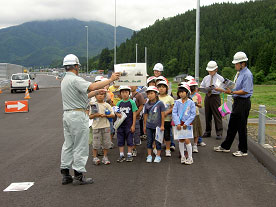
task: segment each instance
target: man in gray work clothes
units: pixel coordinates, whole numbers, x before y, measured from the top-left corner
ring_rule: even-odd
[[[89,82],[78,76],[80,65],[79,60],[74,54],[69,54],[64,58],[63,62],[66,72],[65,76],[61,83],[61,89],[63,105],[63,117],[64,137],[65,141],[62,147],[61,158],[61,174],[63,175],[62,182],[63,185],[71,183],[75,185],[92,184],[93,182],[93,178],[85,178],[83,174],[86,170],[85,167],[89,154],[89,129],[88,125],[89,119],[87,112],[88,103],[88,99],[98,93],[103,93],[104,91],[103,87],[118,79],[119,77],[119,73],[113,73],[110,79],[94,83]],[[71,167],[74,171],[74,179],[69,173]]]

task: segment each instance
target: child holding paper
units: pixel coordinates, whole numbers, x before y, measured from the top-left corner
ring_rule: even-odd
[[[176,130],[182,130],[180,129],[186,130],[188,125],[189,126],[190,126],[194,119],[196,115],[196,110],[194,102],[190,99],[188,98],[191,92],[190,89],[189,85],[186,83],[182,83],[178,88],[177,95],[179,99],[175,101],[175,103],[172,112],[172,117]],[[190,140],[192,137],[183,138],[179,137],[175,137],[175,139],[179,139],[179,148],[181,156],[181,164],[185,164],[189,165],[193,163],[192,152],[192,146]],[[188,154],[187,160],[184,154],[184,143],[186,146]]]
[[[171,157],[171,150],[170,152],[171,140],[170,136],[171,130],[171,122],[172,118],[171,115],[174,103],[174,99],[169,95],[168,94],[168,85],[166,81],[160,81],[157,85],[157,87],[159,91],[159,100],[163,102],[166,110],[164,114],[165,115],[165,119],[164,128],[165,128],[164,133],[164,137],[166,145],[166,157]]]
[[[117,104],[118,107],[120,112],[124,112],[126,114],[126,118],[125,119],[118,128],[117,131],[117,138],[120,155],[120,156],[117,161],[118,162],[122,162],[126,160],[128,162],[132,162],[133,160],[132,154],[133,140],[133,134],[135,130],[136,116],[137,107],[135,103],[132,99],[129,98],[131,89],[127,86],[120,86],[119,90],[122,100],[120,100]],[[127,143],[128,149],[127,158],[125,158],[124,154],[124,150],[125,140]],[[117,117],[121,119],[121,113],[116,113]]]
[[[161,131],[164,131],[165,105],[159,100],[158,95],[158,89],[154,86],[149,86],[146,91],[148,99],[148,101],[145,105],[144,118],[144,133],[147,134],[147,149],[148,155],[146,161],[146,162],[151,163],[152,161],[152,146],[155,139],[156,133],[156,128],[159,127]],[[154,160],[155,163],[160,163],[161,161],[161,143],[157,141],[156,140],[157,154]]]

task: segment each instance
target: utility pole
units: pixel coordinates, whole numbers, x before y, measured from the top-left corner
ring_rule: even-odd
[[[138,55],[137,52],[138,44],[136,42],[136,64],[137,62]]]
[[[88,74],[88,26],[85,26],[87,30],[87,76]]]
[[[114,66],[116,63],[116,0],[115,1],[115,19],[114,34]]]
[[[197,4],[196,17],[196,38],[195,55],[195,78],[198,83],[199,81],[199,59],[200,43],[200,0],[197,0]]]

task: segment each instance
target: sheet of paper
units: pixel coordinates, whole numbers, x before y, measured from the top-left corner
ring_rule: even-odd
[[[4,192],[17,191],[23,191],[28,190],[33,184],[34,186],[34,182],[20,182],[18,183],[11,183],[7,188],[3,190]]]
[[[156,133],[155,140],[156,140],[160,143],[162,144],[163,142],[164,135],[164,131],[161,131],[160,127],[157,127],[156,129]]]
[[[176,140],[183,139],[190,139],[194,138],[193,133],[193,126],[187,126],[186,130],[183,129],[183,127],[181,127],[181,130],[177,130],[177,126],[173,126],[174,139]]]

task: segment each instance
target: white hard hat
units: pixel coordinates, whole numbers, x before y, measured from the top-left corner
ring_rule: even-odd
[[[238,52],[234,55],[232,63],[234,64],[242,62],[244,62],[248,61],[247,55],[243,52]]]
[[[73,54],[69,54],[65,56],[63,62],[63,66],[76,65],[76,64],[80,66],[82,65],[80,63],[78,57]]]
[[[155,78],[156,80],[157,82],[157,80],[166,81],[168,84],[168,80],[163,76],[159,76]]]
[[[214,61],[209,61],[206,68],[207,71],[213,71],[218,68],[218,66],[216,62]]]
[[[190,86],[198,86],[198,83],[196,81],[190,80],[192,81],[188,81],[187,84]]]
[[[163,80],[161,81],[157,84],[157,86],[160,85],[167,85],[165,86],[169,87],[166,81]]]
[[[153,86],[149,86],[148,88],[147,86],[146,92],[150,91],[154,91],[158,93],[159,93],[159,91],[157,87]]]
[[[156,70],[162,72],[163,70],[163,65],[161,63],[157,63],[157,65],[156,63],[153,69],[154,70]]]
[[[104,77],[102,76],[96,76],[95,78],[95,82],[102,81]]]
[[[128,86],[123,85],[119,87],[119,91],[124,90],[129,90],[130,92],[131,88]]]
[[[196,79],[192,76],[188,75],[188,76],[184,78],[184,79],[189,81],[194,80]]]
[[[156,81],[156,77],[154,76],[152,76],[147,79],[147,84],[151,82],[152,81]]]
[[[191,93],[190,86],[189,87],[188,83],[184,83],[180,85],[179,84],[178,88],[183,88],[187,89],[189,93]]]

